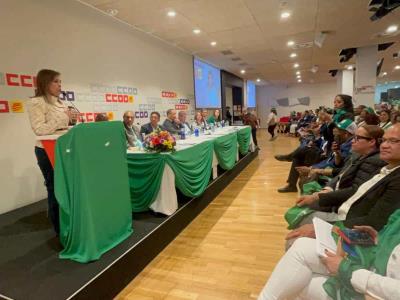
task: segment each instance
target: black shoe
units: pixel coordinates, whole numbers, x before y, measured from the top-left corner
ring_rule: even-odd
[[[288,185],[284,187],[279,189],[278,190],[279,193],[286,193],[295,192],[299,191],[297,189],[297,187],[293,187],[293,186]]]
[[[279,161],[284,161],[291,162],[291,160],[289,156],[285,155],[276,155],[273,157]]]

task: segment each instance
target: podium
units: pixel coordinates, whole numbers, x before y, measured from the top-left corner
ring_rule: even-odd
[[[65,249],[58,255],[62,259],[69,259],[79,262],[84,263],[99,259],[103,254],[127,238],[132,232],[132,221],[130,195],[126,154],[126,144],[122,121],[79,124],[57,139],[55,150],[55,194],[60,207],[60,240]]]

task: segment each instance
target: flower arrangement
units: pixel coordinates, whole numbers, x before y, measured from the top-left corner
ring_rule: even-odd
[[[151,133],[144,138],[143,146],[147,151],[162,152],[171,152],[175,151],[175,147],[176,143],[175,137],[174,137],[167,131],[156,130]]]

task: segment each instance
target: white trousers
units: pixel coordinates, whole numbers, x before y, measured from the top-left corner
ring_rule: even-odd
[[[321,261],[316,251],[316,243],[315,239],[307,238],[300,238],[295,241],[293,245],[285,254],[277,264],[268,281],[259,296],[258,300],[278,300],[289,299],[320,300],[331,299],[326,293],[322,286],[328,277],[328,272],[325,266]]]

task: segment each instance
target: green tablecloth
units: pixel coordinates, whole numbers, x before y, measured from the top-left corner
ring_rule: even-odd
[[[251,127],[244,127],[237,132],[237,136],[239,145],[239,151],[242,155],[246,155],[248,153],[251,139]]]
[[[71,259],[83,263],[99,259],[101,255],[127,238],[132,232],[131,202],[129,193],[128,170],[126,162],[126,145],[124,129],[121,122],[101,122],[95,123],[80,124],[58,139],[56,144],[55,175],[55,194],[60,207],[60,240],[64,248],[59,257],[65,259]]]
[[[182,150],[177,151],[173,153],[140,153],[128,154],[129,179],[132,205],[133,212],[138,212],[147,210],[155,200],[160,189],[165,163],[169,165],[175,174],[175,186],[185,195],[191,197],[195,197],[199,196],[204,192],[208,185],[212,170],[213,150],[215,152],[219,165],[226,170],[232,169],[235,166],[238,147],[241,154],[246,155],[249,149],[251,138],[251,131],[250,127],[245,127],[234,132],[228,133],[225,135],[217,136],[213,139],[204,141]]]
[[[128,155],[128,165],[129,175],[130,193],[132,201],[132,210],[135,212],[146,211],[156,197],[159,190],[163,174],[165,163],[165,155],[161,155],[157,153],[145,153],[140,155]]]
[[[202,194],[207,187],[211,174],[212,168],[213,146],[213,141],[205,141],[201,143],[180,151],[175,152],[170,155],[166,155],[166,161],[175,174],[175,183],[177,188],[185,195],[189,197],[196,197]]]

